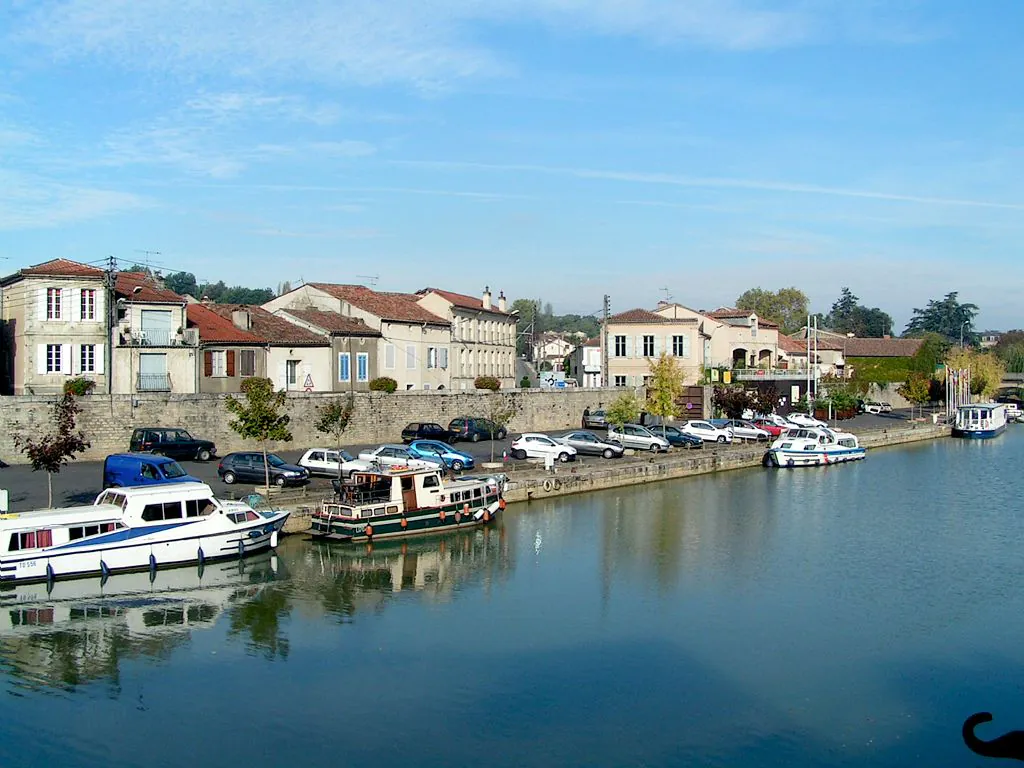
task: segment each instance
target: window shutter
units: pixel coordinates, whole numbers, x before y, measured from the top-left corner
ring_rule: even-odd
[[[625,357],[633,357],[633,338],[628,336],[624,336],[625,342]]]
[[[654,357],[659,357],[663,349],[664,349],[662,337],[656,336],[654,338]]]
[[[390,370],[396,368],[396,349],[394,344],[387,344],[385,348],[385,368]]]
[[[36,372],[40,375],[45,375],[47,372],[47,344],[38,344],[37,349]],[[44,301],[45,299],[45,288],[44,290]]]
[[[72,370],[71,362],[72,354],[72,344],[60,344],[61,352],[61,374],[70,375]]]
[[[447,347],[441,347],[440,350],[440,366],[443,370],[448,368],[448,357],[449,351]]]
[[[95,372],[98,374],[104,374],[105,370],[105,348],[103,344],[95,344]]]
[[[95,321],[102,323],[106,322],[106,301],[105,303],[106,289],[100,288],[95,291]]]
[[[207,349],[204,353],[204,377],[211,377],[213,373],[213,352]]]
[[[634,356],[641,359],[644,355],[643,342],[643,336],[636,336],[634,340]]]
[[[61,320],[66,322],[72,320],[73,303],[72,302],[73,294],[77,293],[77,291],[73,289],[65,288],[61,290]]]
[[[683,335],[683,356],[689,359],[690,355],[690,335]]]
[[[226,375],[229,377],[233,377],[236,375],[235,370],[235,356],[236,354],[234,350],[228,350],[226,354]]]
[[[71,361],[71,371],[72,375],[78,375],[82,373],[81,366],[81,360],[82,350],[84,345],[72,345],[72,349],[73,355]]]
[[[39,288],[37,308],[38,314],[38,319],[44,322],[47,318],[47,288],[45,287]]]

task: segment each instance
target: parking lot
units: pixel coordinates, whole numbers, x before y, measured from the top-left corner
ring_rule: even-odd
[[[72,462],[53,478],[54,506],[91,503],[102,488],[102,461]],[[10,511],[44,508],[47,503],[47,483],[45,473],[32,471],[28,465],[11,465],[0,469],[0,487],[9,490]],[[190,461],[181,462],[188,473],[211,485],[219,495],[244,495],[249,487],[240,485],[228,486],[217,477],[217,459],[206,463]],[[838,423],[841,429],[859,431],[879,429],[906,421],[910,412],[896,411],[890,414],[878,415],[862,414],[854,419]],[[455,447],[472,455],[478,463],[491,460],[491,442],[483,440],[477,443],[459,442]],[[323,478],[314,478],[309,487],[315,496],[330,491],[330,481]],[[503,441],[495,441],[493,447],[495,461],[502,461],[503,453],[510,453],[509,448],[513,436]],[[302,456],[304,449],[276,451],[285,461],[295,462]],[[345,445],[346,449],[354,455],[365,450],[372,450],[377,445]],[[508,458],[507,465],[510,469],[523,464]],[[547,432],[554,437],[566,434],[569,430]],[[599,458],[587,457],[585,461],[605,461]]]

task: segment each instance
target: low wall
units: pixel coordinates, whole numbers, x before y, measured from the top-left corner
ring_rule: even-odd
[[[356,393],[353,419],[345,436],[346,445],[398,441],[402,427],[415,420],[445,424],[457,416],[486,416],[494,401],[512,405],[518,411],[509,424],[510,431],[563,429],[579,425],[584,408],[607,404],[623,390],[607,389],[530,389],[504,393],[464,392],[432,392]],[[132,430],[137,427],[184,427],[197,437],[215,441],[219,454],[255,447],[242,439],[229,428],[230,417],[225,406],[225,395],[207,394],[177,395],[92,395],[78,399],[82,409],[77,424],[93,445],[81,458],[98,460],[109,454],[127,450]],[[13,445],[16,435],[37,436],[52,431],[53,396],[9,396],[0,398],[0,460],[13,464],[25,463],[24,455]],[[274,449],[301,449],[329,443],[331,439],[315,431],[316,408],[343,395],[326,393],[290,394],[286,411],[291,417],[292,442]]]

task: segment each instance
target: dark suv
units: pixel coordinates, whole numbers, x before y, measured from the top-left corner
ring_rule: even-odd
[[[408,443],[418,439],[425,439],[445,442],[448,443],[453,442],[455,437],[452,432],[435,423],[423,423],[416,422],[408,424],[402,431],[401,436],[403,443]]]
[[[266,478],[262,452],[237,452],[226,455],[218,465],[218,475],[226,484],[232,484],[238,481],[263,484]],[[309,479],[309,472],[305,468],[290,464],[274,454],[267,454],[267,460],[270,476],[270,482],[280,486],[305,484]]]
[[[482,439],[493,439],[503,440],[507,435],[507,430],[484,418],[462,417],[451,420],[447,430],[453,434],[452,442],[459,440],[466,440],[477,442]]]
[[[191,436],[189,432],[181,428],[136,428],[132,434],[129,448],[130,452],[141,452],[146,451],[178,460],[192,460],[207,461],[216,455],[215,445],[212,441],[197,439]]]

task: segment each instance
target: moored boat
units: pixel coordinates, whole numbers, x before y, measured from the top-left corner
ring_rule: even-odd
[[[336,497],[323,502],[312,518],[310,533],[313,537],[357,542],[402,537],[490,523],[505,506],[504,497],[505,477],[500,475],[446,478],[444,469],[439,467],[425,468],[391,467],[355,472],[343,483],[338,484]]]
[[[860,446],[857,437],[851,433],[837,431],[823,427],[788,429],[772,443],[763,460],[764,466],[787,467],[822,466],[858,460],[865,458],[866,450]]]
[[[959,406],[955,415],[951,433],[953,437],[976,439],[985,439],[994,437],[1002,433],[1006,429],[1007,421],[1007,409],[1005,404],[997,403],[979,403]]]
[[[210,486],[202,483],[182,483],[141,487],[108,489],[98,496],[92,505],[4,514],[0,518],[0,581],[47,581],[119,572],[189,564],[241,556],[276,546],[278,534],[290,513],[286,511],[257,512],[243,502],[216,499]]]

